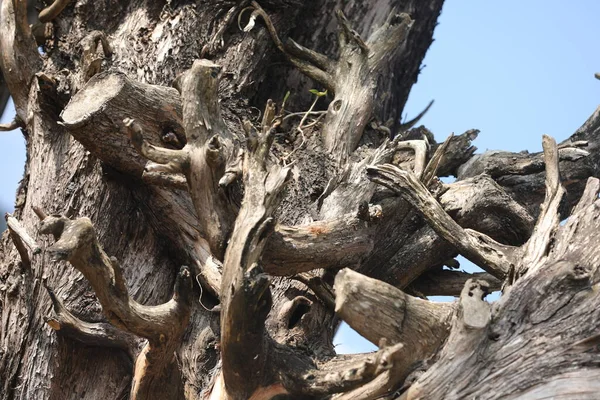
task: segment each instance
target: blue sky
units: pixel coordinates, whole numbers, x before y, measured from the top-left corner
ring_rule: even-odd
[[[600,70],[600,53],[598,49],[598,17],[600,13],[600,1],[580,0],[569,2],[554,0],[501,1],[469,0],[447,0],[434,35],[435,40],[424,61],[425,66],[411,94],[405,113],[409,119],[420,112],[432,98],[435,104],[421,122],[434,132],[439,141],[451,133],[459,134],[470,128],[481,129],[481,134],[474,144],[481,150],[492,149],[540,151],[542,134],[548,134],[560,141],[571,135],[598,106],[600,82],[594,78],[594,73]],[[22,173],[25,156],[23,140],[19,132],[0,132],[0,208],[12,209],[16,187]],[[338,352],[357,352],[371,350],[375,347],[363,340],[346,327],[342,327],[335,340]],[[2,118],[2,123],[11,120],[15,112],[9,107]]]

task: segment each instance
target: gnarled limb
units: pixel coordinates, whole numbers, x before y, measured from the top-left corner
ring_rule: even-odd
[[[115,258],[109,258],[98,243],[95,231],[89,219],[81,218],[74,220],[59,216],[47,216],[39,209],[37,214],[43,218],[40,224],[40,233],[54,235],[56,242],[46,250],[55,258],[68,261],[85,276],[90,283],[102,306],[103,312],[112,325],[147,339],[148,343],[137,358],[131,394],[132,399],[141,400],[155,398],[156,394],[170,395],[168,391],[171,386],[164,383],[177,377],[173,373],[174,351],[178,345],[188,323],[192,298],[192,277],[187,267],[182,267],[176,279],[173,297],[169,302],[156,306],[143,306],[130,298],[119,264]]]
[[[598,354],[590,349],[597,344],[597,324],[589,324],[590,319],[596,321],[598,317],[598,293],[595,288],[599,273],[597,266],[597,233],[600,219],[598,193],[600,186],[596,178],[588,179],[584,196],[564,225],[557,228],[551,246],[537,268],[533,268],[514,282],[492,309],[482,298],[487,289],[485,283],[468,281],[461,297],[462,313],[457,314],[451,335],[437,362],[411,386],[402,399],[428,398],[437,399],[476,397],[485,398],[493,390],[494,397],[519,398],[540,398],[556,396],[567,398],[593,398],[596,389],[588,367]],[[504,385],[497,385],[497,371],[502,371]],[[583,390],[571,383],[580,380],[587,383]],[[554,184],[549,186],[549,192],[553,193]],[[571,385],[561,383],[568,378]]]
[[[219,259],[223,259],[226,243],[233,226],[233,221],[237,212],[235,205],[224,191],[222,179],[227,173],[231,174],[234,169],[226,170],[227,165],[235,165],[231,160],[240,158],[233,142],[233,136],[227,128],[221,116],[218,98],[219,66],[207,60],[197,60],[190,69],[178,77],[175,85],[181,93],[183,110],[183,118],[187,144],[182,150],[174,150],[153,146],[145,140],[141,127],[137,126],[130,120],[124,120],[134,145],[138,151],[148,159],[157,163],[165,165],[170,172],[184,172],[202,233],[209,244],[212,254]]]
[[[309,50],[292,41],[288,47],[282,44],[268,16],[257,3],[252,2],[255,13],[263,18],[271,35],[277,46],[300,71],[320,83],[335,95],[328,109],[322,129],[323,140],[326,150],[330,152],[338,167],[343,166],[351,152],[356,148],[363,134],[365,126],[371,118],[380,70],[386,62],[402,53],[403,45],[413,22],[408,15],[392,12],[386,22],[365,41],[352,29],[341,11],[337,12],[339,30],[338,39],[340,47],[340,55],[338,60],[332,61],[314,51]],[[252,29],[254,22],[251,18],[252,22],[245,30]]]
[[[28,101],[30,88],[34,75],[41,70],[42,64],[41,58],[37,50],[37,46],[27,20],[27,0],[3,0],[0,4],[0,68],[9,91],[13,99],[17,115],[23,121],[27,121],[28,116]]]
[[[75,316],[68,310],[50,287],[44,282],[44,285],[52,301],[54,314],[46,319],[46,323],[57,333],[78,341],[86,345],[105,347],[116,348],[126,351],[133,362],[135,358],[139,344],[139,340],[127,332],[116,328],[112,324],[98,322],[94,323],[83,321]]]
[[[455,175],[459,180],[484,173],[489,175],[534,216],[539,213],[539,205],[544,201],[545,191],[544,156],[542,152],[535,153],[519,152],[488,151],[482,154],[475,155],[457,170]],[[565,201],[560,208],[561,219],[566,218],[570,209],[578,202],[589,176],[599,176],[600,172],[598,168],[600,157],[600,108],[598,108],[573,135],[558,145],[558,152],[562,183],[566,190]]]
[[[423,140],[402,141],[398,139],[393,141],[386,141],[380,146],[358,162],[346,164],[344,170],[334,179],[329,182],[325,190],[318,200],[319,212],[319,219],[324,220],[333,219],[341,215],[352,212],[357,212],[360,206],[371,201],[377,185],[367,179],[365,172],[367,166],[390,162],[398,150],[410,149],[414,151],[413,164],[414,172],[420,177],[424,171],[427,154],[427,143]]]
[[[376,182],[384,185],[399,194],[415,207],[423,216],[434,230],[443,238],[456,247],[465,257],[496,277],[503,279],[509,271],[511,265],[517,265],[519,253],[517,248],[500,244],[485,234],[460,227],[444,210],[435,198],[411,172],[402,170],[390,164],[380,166],[368,167],[367,172],[370,178]]]
[[[335,88],[331,71],[323,68],[333,65],[333,62],[329,61],[327,57],[316,52],[306,50],[293,41],[289,43],[290,50],[281,42],[273,24],[268,15],[256,1],[253,1],[248,8],[253,10],[248,23],[243,30],[247,32],[252,30],[255,24],[255,20],[259,16],[263,19],[270,34],[278,49],[284,53],[290,62],[296,66],[301,72],[320,83],[328,90],[333,92]],[[311,60],[318,60],[316,66]],[[242,13],[246,10],[242,10],[238,19],[238,23]]]
[[[289,167],[283,168],[276,164],[267,167],[274,128],[248,139],[248,148],[244,159],[243,170],[245,189],[244,197],[225,256],[221,292],[221,342],[224,386],[229,399],[248,399],[261,386],[266,360],[265,320],[271,308],[271,297],[268,280],[258,264],[259,259],[274,225],[272,215],[281,200],[281,193],[290,171]]]
[[[384,280],[389,279],[387,271],[394,271],[394,279],[401,288],[405,287],[429,268],[455,255],[455,251],[426,226],[415,231],[414,222],[408,220],[409,207],[402,198],[384,198],[377,204],[368,206],[368,218],[362,217],[357,213],[349,213],[337,218],[296,226],[277,225],[269,240],[262,261],[266,272],[275,275],[290,275],[319,268],[341,268],[350,266],[359,267]],[[490,178],[485,175],[445,185],[440,200],[443,208],[461,225],[492,234],[502,243],[520,245],[528,238],[535,222],[531,216]],[[410,229],[410,236],[405,232]],[[424,257],[422,251],[428,253]]]

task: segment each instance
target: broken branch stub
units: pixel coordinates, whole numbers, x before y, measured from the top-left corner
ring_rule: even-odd
[[[374,343],[378,344],[385,342],[392,344],[403,344],[404,350],[389,367],[391,371],[377,378],[379,382],[339,397],[342,399],[363,398],[359,393],[370,393],[374,395],[381,395],[398,386],[411,371],[415,363],[433,355],[448,336],[450,327],[449,320],[456,306],[449,303],[435,303],[413,297],[390,285],[346,268],[339,272],[335,279],[334,289],[336,293],[335,311],[338,316],[364,337]]]
[[[439,346],[448,334],[449,328],[447,321],[455,306],[449,303],[435,303],[413,297],[386,283],[366,276],[346,268],[341,271],[336,275],[334,289],[336,296],[335,312],[339,316],[361,335],[373,343],[378,344],[382,339],[386,339],[390,344],[403,343],[414,352],[419,354],[423,357]],[[377,320],[377,324],[372,324],[373,320]]]
[[[155,145],[162,144],[165,134],[174,134],[185,144],[185,136],[182,124],[182,109],[180,97],[175,89],[161,86],[145,84],[132,80],[124,74],[110,71],[94,75],[81,90],[74,95],[61,114],[62,123],[73,136],[92,154],[118,170],[138,177],[142,175],[146,162],[131,145],[127,133],[121,129],[121,123],[125,118],[134,117],[141,128],[144,140]]]

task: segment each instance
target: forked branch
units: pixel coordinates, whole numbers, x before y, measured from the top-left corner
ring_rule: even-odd
[[[273,25],[265,11],[254,1],[252,7],[254,11],[245,30],[251,30],[258,15],[262,17],[275,44],[299,70],[322,85],[335,96],[328,109],[322,129],[323,140],[326,150],[331,153],[338,166],[342,166],[351,152],[356,148],[372,113],[380,70],[388,58],[398,57],[403,49],[402,45],[408,35],[412,22],[408,15],[392,12],[386,22],[365,41],[350,26],[348,21],[339,9],[336,15],[338,19],[340,55],[337,61],[330,60],[325,56],[304,47],[290,40],[286,46],[281,42]]]
[[[232,230],[237,208],[225,192],[226,187],[239,176],[239,163],[241,156],[233,136],[227,128],[221,116],[218,95],[220,66],[206,60],[197,60],[190,69],[177,78],[175,85],[181,94],[183,111],[183,121],[187,142],[183,149],[175,150],[151,145],[144,137],[142,128],[131,119],[123,120],[134,146],[146,159],[162,165],[162,171],[184,174],[199,221],[202,236],[208,241],[212,253],[218,260],[223,260],[227,240]],[[180,187],[184,180],[176,175],[162,175],[150,174],[159,170],[154,163],[145,176],[159,180],[163,184]]]
[[[127,332],[119,329],[110,324],[101,322],[93,323],[83,321],[75,316],[68,310],[50,287],[44,281],[44,285],[52,302],[54,314],[50,317],[46,318],[46,323],[57,333],[78,341],[86,345],[95,346],[117,348],[125,351],[133,361],[135,358],[138,341],[134,336]]]
[[[85,276],[91,285],[102,306],[103,313],[112,325],[147,339],[148,343],[137,359],[131,397],[136,400],[151,399],[159,392],[168,366],[173,363],[174,352],[188,323],[193,292],[191,275],[187,267],[182,267],[177,277],[172,299],[167,303],[156,306],[144,306],[131,299],[120,267],[116,259],[108,257],[98,242],[94,228],[88,218],[81,218],[73,220],[60,216],[46,216],[41,210],[37,210],[37,215],[43,218],[40,224],[40,232],[44,234],[52,234],[57,241],[46,250],[56,259],[68,261]]]
[[[247,140],[247,148],[243,164],[243,171],[245,190],[243,201],[225,256],[221,289],[221,341],[224,387],[230,399],[248,399],[259,388],[262,381],[268,353],[265,331],[265,320],[271,308],[271,295],[268,280],[258,263],[268,238],[274,227],[274,221],[272,215],[282,198],[282,190],[289,176],[290,168],[268,163],[275,125],[270,130],[266,128]]]

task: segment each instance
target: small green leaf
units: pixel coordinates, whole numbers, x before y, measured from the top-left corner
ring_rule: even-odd
[[[320,92],[316,89],[310,89],[309,92],[318,96],[320,96]]]

